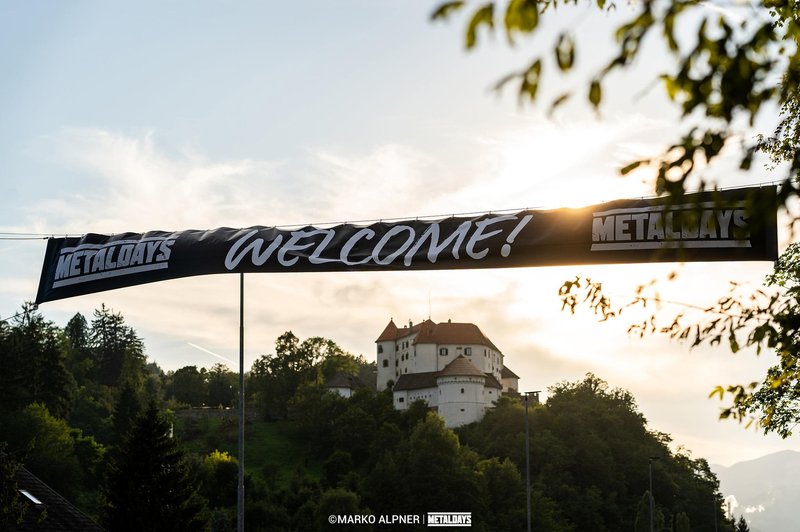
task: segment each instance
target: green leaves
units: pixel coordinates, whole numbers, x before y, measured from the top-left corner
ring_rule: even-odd
[[[520,88],[519,93],[520,98],[526,96],[533,100],[535,100],[538,89],[542,66],[541,59],[536,59],[531,65],[524,74]]]
[[[563,73],[568,71],[573,67],[575,56],[575,44],[571,36],[566,33],[562,33],[559,37],[555,49],[555,55],[559,68]]]
[[[537,28],[539,21],[538,2],[535,0],[511,0],[508,4],[505,15],[504,22],[509,42],[513,43],[513,36],[514,32],[529,33],[533,31]]]
[[[602,90],[601,85],[599,79],[595,79],[591,82],[589,91],[588,98],[593,107],[596,109],[598,108],[602,99]]]
[[[642,163],[647,161],[635,161],[623,167],[619,170],[620,175],[626,175],[634,170],[639,167]]]
[[[471,49],[474,47],[477,41],[477,31],[481,25],[487,25],[491,31],[494,29],[494,3],[487,3],[475,12],[468,24],[466,34],[466,48]]]
[[[452,1],[443,3],[439,5],[431,15],[430,18],[432,20],[436,20],[445,19],[453,13],[457,11],[463,7],[465,3],[463,0],[456,1]]]

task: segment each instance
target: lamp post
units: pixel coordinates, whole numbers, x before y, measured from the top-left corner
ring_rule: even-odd
[[[532,394],[538,404],[539,391],[531,391],[529,392],[524,392],[523,394],[525,406],[525,447],[526,469],[526,484],[527,506],[527,532],[531,532],[531,494],[530,471],[529,431],[529,423],[528,414],[529,398]]]
[[[649,498],[650,528],[650,532],[654,532],[654,500],[652,482],[652,462],[660,458],[655,456],[650,456],[648,459],[649,481]]]

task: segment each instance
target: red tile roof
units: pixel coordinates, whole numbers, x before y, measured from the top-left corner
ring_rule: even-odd
[[[467,359],[463,355],[459,355],[443,369],[439,373],[437,376],[480,376],[485,377],[485,374],[477,368]]]
[[[503,366],[501,372],[501,378],[512,378],[519,379],[519,376],[517,375],[511,370],[504,365]]]
[[[502,386],[497,380],[492,373],[485,373],[486,377],[485,387],[491,387],[495,388],[500,389],[502,390]]]
[[[434,388],[437,386],[436,381],[439,372],[422,372],[418,373],[403,374],[399,376],[393,388],[393,391],[411,390],[415,389],[430,388]]]
[[[392,318],[375,342],[379,342],[391,340],[395,340],[397,334],[398,328],[394,323]]]
[[[358,376],[353,375],[340,371],[332,376],[324,385],[328,388],[348,388],[353,390],[365,387]]]
[[[471,323],[453,323],[449,322],[436,324],[428,319],[419,330],[420,331],[414,341],[415,344],[462,344],[483,345],[489,347],[494,350],[500,351],[484,334],[479,327]]]
[[[428,325],[436,326],[435,323],[428,319],[418,324],[399,328],[394,323],[392,319],[375,342],[390,341],[395,341],[401,338],[417,333],[423,326]]]

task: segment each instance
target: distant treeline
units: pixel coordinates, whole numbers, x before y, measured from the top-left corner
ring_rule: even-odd
[[[237,460],[223,449],[235,436],[235,424],[223,422],[200,429],[175,419],[175,410],[191,406],[236,407],[238,376],[220,363],[208,369],[189,366],[165,373],[145,356],[143,342],[121,315],[101,306],[89,322],[78,313],[61,329],[45,319],[29,304],[9,323],[0,323],[0,442],[0,470],[11,471],[20,463],[110,530],[235,531]],[[375,392],[375,365],[344,351],[331,340],[315,337],[302,341],[288,331],[277,339],[274,353],[259,357],[246,376],[247,408],[256,408],[264,421],[249,422],[248,430],[263,430],[288,450],[283,463],[247,464],[245,521],[249,531],[289,531],[330,530],[329,515],[422,515],[430,511],[471,512],[473,531],[518,531],[526,528],[526,506],[524,410],[519,397],[506,396],[479,422],[452,431],[421,401],[402,412],[394,410],[390,391]],[[648,464],[652,465],[655,531],[737,530],[724,515],[717,481],[705,460],[669,450],[670,436],[650,430],[629,392],[613,388],[591,374],[581,381],[560,383],[550,388],[547,402],[529,409],[532,525],[538,531],[650,531]],[[359,376],[366,386],[347,399],[325,389],[324,382],[339,371]],[[25,506],[11,495],[0,500],[0,529],[14,529]],[[10,474],[0,475],[0,493],[18,494]],[[335,525],[336,530],[383,530],[380,524]],[[415,530],[411,524],[391,527]]]

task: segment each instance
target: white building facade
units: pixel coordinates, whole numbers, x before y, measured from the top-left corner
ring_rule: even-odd
[[[416,400],[421,400],[441,415],[449,428],[480,420],[487,408],[491,408],[502,392],[515,391],[518,378],[504,366],[502,353],[483,333],[476,325],[469,323],[438,323],[428,320],[399,328],[391,320],[377,340],[377,390],[392,388],[395,408],[403,410]]]

